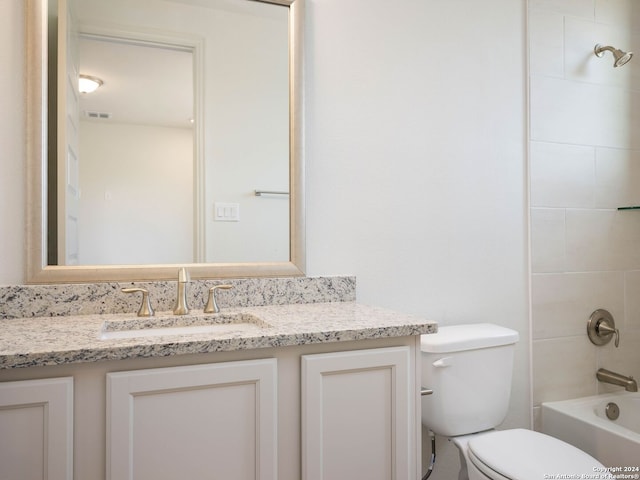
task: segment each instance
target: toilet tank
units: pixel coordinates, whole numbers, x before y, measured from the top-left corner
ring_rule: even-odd
[[[519,336],[516,331],[493,324],[485,323],[439,327],[438,333],[421,335],[422,365],[422,386],[433,390],[433,395],[422,396],[422,423],[435,433],[446,436],[454,436],[473,433],[494,428],[504,420],[509,404],[513,366],[514,348]]]

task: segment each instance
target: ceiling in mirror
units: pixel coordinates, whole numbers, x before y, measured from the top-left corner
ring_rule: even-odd
[[[106,114],[111,123],[165,126],[179,128],[191,128],[194,120],[194,78],[193,74],[194,68],[193,55],[190,48],[180,48],[176,46],[135,42],[129,39],[83,34],[78,37],[80,75],[95,76],[103,82],[93,93],[80,94],[80,112],[83,119],[105,119],[99,115],[91,117],[87,114],[95,113]]]
[[[302,275],[304,260],[300,81],[302,76],[300,49],[302,1],[266,3],[243,0],[114,0],[108,3],[91,0],[49,2],[49,27],[54,9],[60,25],[54,44],[58,55],[56,73],[49,62],[49,97],[67,108],[49,111],[49,145],[33,142],[41,125],[30,125],[30,179],[32,187],[28,281],[86,281],[173,278],[176,265],[190,265],[194,277]],[[36,72],[44,51],[46,5],[43,0],[30,0],[30,46],[29,69]],[[45,118],[44,95],[37,101],[38,75],[30,75],[30,113]],[[77,81],[80,74],[100,78],[101,86],[93,93],[78,93]],[[257,196],[256,189],[279,193]],[[68,7],[77,9],[59,16]]]

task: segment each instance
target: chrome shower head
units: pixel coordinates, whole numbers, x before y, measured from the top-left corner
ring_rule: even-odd
[[[597,57],[602,57],[605,51],[611,51],[614,57],[614,68],[620,67],[624,65],[630,61],[633,55],[633,52],[625,52],[621,50],[615,48],[611,46],[603,46],[597,43],[594,48],[594,52]]]

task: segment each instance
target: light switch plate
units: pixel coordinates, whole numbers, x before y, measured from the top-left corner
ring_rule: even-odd
[[[240,205],[237,203],[228,203],[214,202],[214,221],[224,221],[235,222],[239,221],[239,211]]]

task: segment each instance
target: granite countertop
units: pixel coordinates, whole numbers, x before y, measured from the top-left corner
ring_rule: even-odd
[[[217,316],[232,322],[217,326],[211,331],[201,331],[197,333],[177,334],[164,330],[150,336],[147,329],[141,336],[127,334],[128,329],[141,329],[145,321],[134,314],[99,314],[53,317],[19,318],[5,319],[0,322],[0,369],[54,365],[145,357],[166,356],[346,341],[408,336],[437,332],[437,324],[420,317],[350,302],[336,302],[248,307],[224,309],[222,313],[205,315],[195,311],[181,319],[182,323],[204,326]],[[150,321],[157,323],[170,323],[177,318],[169,312],[158,312]],[[254,317],[249,323],[232,323],[241,315]],[[105,333],[105,320],[109,330]]]

